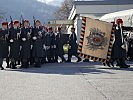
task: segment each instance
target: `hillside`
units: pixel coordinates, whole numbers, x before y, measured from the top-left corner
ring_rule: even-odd
[[[43,23],[48,20],[51,20],[53,18],[52,15],[54,11],[58,8],[57,6],[49,5],[48,4],[39,2],[35,0],[1,0],[0,3],[0,10],[4,11],[5,13],[4,17],[5,15],[5,19],[6,17],[9,21],[9,16],[12,16],[13,19],[20,19],[20,15],[22,14],[24,18],[29,19],[31,21],[33,21],[32,17],[33,18],[34,15],[38,20],[39,18],[42,22]]]

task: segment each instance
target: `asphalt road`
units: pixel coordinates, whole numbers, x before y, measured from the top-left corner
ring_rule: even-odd
[[[50,64],[46,64],[44,65],[40,68],[18,69],[14,70],[8,69],[1,71],[0,72],[0,100],[133,100],[133,65],[132,67],[128,69],[110,68],[104,66],[99,63],[95,63],[92,62],[88,63],[72,63]]]

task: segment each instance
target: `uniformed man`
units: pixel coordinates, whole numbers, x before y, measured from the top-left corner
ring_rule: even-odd
[[[45,64],[46,62],[46,47],[44,42],[43,51],[44,49],[44,55],[41,60],[41,64]],[[45,42],[45,35],[48,31],[47,27],[43,26],[43,32],[42,37],[43,35],[43,41]]]
[[[132,30],[128,35],[128,42],[129,46],[128,44],[128,50],[127,54],[128,60],[133,61],[133,28]]]
[[[6,68],[10,68],[10,60],[9,53],[7,59],[6,57],[6,62],[7,64]],[[11,27],[11,22],[8,22],[8,34],[9,36],[9,31]],[[10,44],[9,38],[7,39],[8,43],[8,49]]]
[[[45,40],[46,53],[47,62],[50,63],[52,62],[51,57],[51,43],[52,39],[51,41],[51,35],[50,30],[52,30],[51,27],[50,28],[49,27],[47,31],[49,31],[45,33],[45,37],[44,42]]]
[[[77,43],[77,39],[75,31],[75,28],[72,27],[71,30],[71,34],[70,35],[68,44],[69,44],[68,57],[68,58],[67,62],[71,62],[72,55],[73,55],[79,59],[76,61],[79,62],[82,60],[79,56],[78,58],[77,52],[77,46],[78,48]]]
[[[20,41],[21,39],[21,47],[22,45],[20,56],[22,60],[22,66],[20,67],[25,68],[26,68],[30,65],[29,64],[28,60],[30,59],[31,47],[31,40],[30,42],[31,38],[31,29],[29,25],[29,21],[28,20],[24,20],[23,25],[24,25],[21,30]]]
[[[56,50],[56,36],[54,32],[53,31],[52,27],[50,27],[49,30],[51,41],[51,46],[50,53],[51,61],[52,63],[56,62],[55,56]]]
[[[32,30],[32,36],[33,44],[32,53],[32,57],[34,57],[35,63],[35,67],[41,67],[41,58],[45,57],[44,56],[44,51],[43,46],[44,48],[43,44],[44,46],[43,33],[43,28],[41,27],[41,23],[38,19],[37,21],[36,19],[35,26]]]
[[[9,31],[9,36],[10,48],[10,52],[11,66],[12,69],[16,69],[17,67],[16,68],[16,63],[15,62],[19,60],[20,56],[20,35],[21,33],[20,28],[20,24],[18,20],[15,20]]]
[[[133,28],[129,27],[125,27],[124,28],[122,19],[117,19],[116,24],[117,24],[116,27],[115,32],[114,30],[115,40],[113,46],[112,54],[113,60],[114,58],[117,62],[117,66],[119,66],[121,68],[126,68],[131,67],[125,63],[126,53],[126,49],[124,43],[123,30],[130,30]]]
[[[110,60],[108,61],[106,62],[108,63],[106,63],[108,67],[114,67],[114,62],[113,55],[113,51],[112,51]],[[115,21],[110,22],[113,24],[111,34],[113,35],[116,28],[116,26]]]
[[[66,61],[64,57],[64,52],[62,40],[63,38],[62,37],[61,28],[59,27],[57,27],[56,41],[56,54],[55,59],[57,63],[58,61],[58,57],[60,57],[63,63],[64,62]]]
[[[9,51],[8,46],[8,40],[7,42],[8,36],[7,23],[6,22],[2,22],[2,28],[0,30],[0,66],[1,70],[5,70],[4,69],[3,65],[2,67],[4,58],[8,58],[8,53],[9,53],[8,49]]]

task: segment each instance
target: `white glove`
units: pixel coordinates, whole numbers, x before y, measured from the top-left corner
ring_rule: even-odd
[[[71,48],[70,44],[68,48],[71,49]]]
[[[118,30],[119,29],[117,25],[116,30]]]
[[[46,49],[45,43],[43,46],[43,49]]]
[[[13,43],[13,39],[11,39],[10,42]]]
[[[33,45],[31,45],[31,50],[33,47]]]
[[[38,37],[33,37],[33,40],[36,40],[37,38]]]
[[[29,35],[32,33],[28,32],[28,36]]]
[[[23,41],[26,41],[26,38],[22,38]]]
[[[56,48],[56,45],[54,45],[53,48]]]
[[[20,51],[22,48],[22,46],[20,46]]]
[[[42,32],[40,31],[37,33],[42,34]]]
[[[50,50],[50,46],[46,46],[47,51],[49,48]]]
[[[20,35],[22,33],[17,33],[17,35]]]

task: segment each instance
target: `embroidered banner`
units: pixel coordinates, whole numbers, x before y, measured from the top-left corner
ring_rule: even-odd
[[[82,27],[80,36],[80,40],[78,48],[78,53],[80,57],[84,57],[84,58],[93,60],[94,61],[99,61],[105,63],[110,59],[111,55],[112,48],[113,42],[113,38],[114,38],[112,34],[111,35],[112,28],[112,24],[110,23],[105,22],[93,19],[86,17],[82,17]]]

